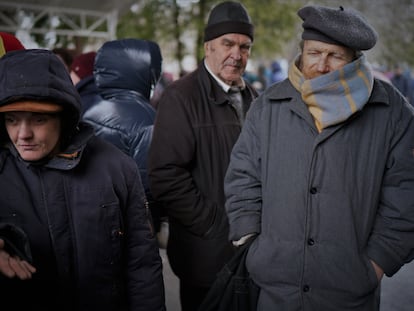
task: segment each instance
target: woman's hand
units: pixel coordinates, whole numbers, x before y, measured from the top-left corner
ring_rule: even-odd
[[[27,261],[23,260],[16,256],[10,256],[10,254],[4,250],[5,243],[4,240],[0,239],[0,274],[1,274],[9,278],[17,277],[22,280],[31,279],[32,275],[37,270],[30,264]]]

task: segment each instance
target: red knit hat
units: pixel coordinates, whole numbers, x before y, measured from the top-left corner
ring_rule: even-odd
[[[74,58],[74,59],[70,67],[70,70],[76,73],[80,79],[82,79],[93,74],[94,64],[96,54],[97,53],[93,51],[91,52],[81,54]]]
[[[4,32],[0,32],[0,57],[1,57],[6,53],[10,51],[17,50],[21,50],[25,49],[21,42],[13,35],[9,33]]]

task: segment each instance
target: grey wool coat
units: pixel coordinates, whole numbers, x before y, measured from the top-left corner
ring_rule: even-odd
[[[375,80],[372,94],[366,106],[343,123],[328,128],[319,133],[307,108],[290,82],[286,80],[271,87],[257,99],[250,110],[240,136],[234,147],[225,181],[226,207],[230,225],[230,240],[237,240],[248,233],[258,233],[257,237],[250,249],[247,259],[247,267],[256,283],[262,288],[257,310],[315,310],[377,310],[379,299],[379,283],[370,258],[383,268],[387,277],[395,274],[403,264],[413,260],[414,253],[414,111],[391,85]]]

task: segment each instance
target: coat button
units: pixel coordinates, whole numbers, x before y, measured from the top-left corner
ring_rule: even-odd
[[[303,288],[303,292],[308,292],[310,289],[311,288],[307,285],[304,285]]]
[[[309,238],[307,242],[309,246],[310,245],[311,246],[315,244],[315,241],[311,238]]]
[[[310,190],[311,195],[312,194],[316,194],[317,192],[317,188],[316,187],[312,187]]]

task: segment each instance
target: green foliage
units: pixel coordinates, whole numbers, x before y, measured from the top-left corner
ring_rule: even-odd
[[[164,57],[175,60],[180,64],[185,56],[192,55],[198,62],[203,56],[203,33],[208,14],[213,6],[222,1],[206,0],[138,0],[139,9],[136,13],[130,12],[120,18],[118,28],[118,38],[135,37],[154,40],[160,44]],[[368,53],[371,61],[386,64],[398,62],[405,62],[410,65],[414,65],[414,33],[409,30],[414,29],[414,6],[412,0],[399,0],[397,3],[385,0],[372,1],[368,0],[320,0],[319,4],[333,6],[351,6],[361,11],[378,31],[380,39],[376,47]],[[250,15],[255,26],[255,38],[251,58],[264,60],[280,57],[291,58],[297,51],[297,45],[302,31],[301,22],[297,15],[297,10],[310,2],[298,0],[242,0]]]
[[[187,1],[181,7],[177,1],[167,0],[156,0],[152,1],[141,1],[137,12],[130,12],[120,18],[118,29],[118,38],[135,37],[154,40],[159,43],[167,57],[173,57],[180,63],[185,55],[193,55],[198,62],[203,56],[203,34],[208,15],[213,6],[220,2],[211,0]],[[247,0],[243,1],[255,25],[255,32],[254,53],[255,57],[272,57],[283,53],[287,43],[295,34],[295,27],[297,20],[296,13],[298,5],[289,1],[261,0],[259,6],[256,0]],[[194,39],[194,49],[190,50],[183,40],[184,37]]]
[[[405,63],[411,66],[414,66],[414,32],[412,31],[414,28],[414,4],[412,0],[400,0],[397,7],[394,2],[384,3],[384,9],[378,14],[376,19],[371,19],[374,21],[380,21],[374,25],[379,34],[379,42],[375,48],[378,54],[377,61],[390,67],[397,63]],[[391,24],[392,19],[397,22]]]
[[[178,60],[180,64],[186,53],[193,54],[193,51],[189,51],[183,43],[183,37],[186,31],[193,29],[197,19],[194,19],[193,5],[189,6],[181,7],[176,0],[149,0],[145,1],[139,1],[135,11],[131,11],[120,18],[117,30],[117,37],[122,38],[131,37],[152,40],[158,43],[161,47],[163,51],[163,55]]]
[[[128,11],[119,17],[117,28],[117,38],[139,38],[153,40],[160,44],[165,61],[176,61],[180,66],[185,56],[193,56],[197,62],[203,57],[203,34],[208,15],[212,7],[222,1],[210,0],[134,0],[136,11]],[[379,35],[378,43],[374,48],[366,53],[370,61],[383,65],[391,66],[398,62],[414,67],[414,0],[408,0],[317,0],[318,5],[353,7],[361,12],[376,29]],[[289,58],[293,57],[298,51],[297,45],[302,31],[301,21],[296,12],[300,7],[316,2],[307,0],[240,0],[246,7],[255,25],[255,38],[251,58],[253,60],[265,61],[280,57]],[[28,11],[25,16],[33,19],[36,30],[31,33],[33,40],[41,46],[47,46],[52,43],[59,47],[74,47],[80,53],[84,46],[102,43],[102,38],[78,36],[62,34],[58,35],[55,42],[45,35],[44,31],[50,28],[50,21],[46,15],[36,16]],[[63,23],[57,26],[56,30],[74,30],[64,22],[78,25],[81,21],[79,16],[75,14],[59,20]],[[19,18],[15,10],[7,6],[0,8],[0,14],[17,22]],[[82,24],[90,25],[95,23],[95,19],[85,19]],[[8,27],[10,23],[0,19],[1,26]]]
[[[296,3],[292,1],[261,0],[259,3],[255,0],[244,0],[244,4],[248,10],[253,22],[255,26],[255,40],[253,50],[253,56],[257,58],[266,58],[285,55],[290,46],[290,42],[296,38],[297,34],[296,26],[298,21],[296,13],[300,6]]]
[[[162,23],[165,19],[163,15],[166,12],[162,10],[163,4],[164,1],[156,1],[146,1],[144,5],[137,7],[138,12],[129,11],[126,15],[122,16],[117,28],[117,36],[119,39],[126,38],[136,38],[147,39],[149,40],[154,39],[158,36],[162,37],[162,31],[157,31],[162,27]]]

